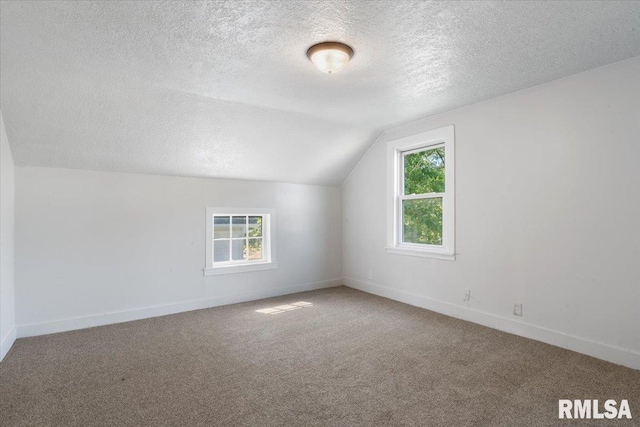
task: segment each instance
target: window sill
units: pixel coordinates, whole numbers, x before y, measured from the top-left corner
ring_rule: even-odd
[[[428,258],[455,261],[455,253],[448,252],[442,251],[424,250],[403,248],[397,247],[386,247],[386,252],[392,254],[410,256]]]
[[[241,273],[276,269],[279,265],[275,262],[263,262],[259,263],[242,265],[233,265],[217,267],[207,268],[203,270],[205,276],[210,276]]]

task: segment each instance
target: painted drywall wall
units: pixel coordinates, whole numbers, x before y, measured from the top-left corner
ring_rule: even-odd
[[[16,311],[19,337],[98,325],[278,295],[341,284],[341,200],[339,187],[158,176],[32,167],[16,167]],[[206,207],[276,208],[277,261],[278,268],[274,270],[204,277],[205,255],[205,211]]]
[[[385,131],[343,185],[343,272],[346,285],[550,343],[640,369],[640,144],[640,58],[635,58],[527,90]],[[456,261],[447,261],[388,254],[385,249],[386,147],[388,141],[451,124],[455,125],[456,162]],[[512,316],[513,304],[523,303],[523,317]],[[471,301],[463,302],[464,289],[471,289]]]
[[[2,115],[0,110],[0,361],[6,355],[16,338],[14,296],[14,165]]]

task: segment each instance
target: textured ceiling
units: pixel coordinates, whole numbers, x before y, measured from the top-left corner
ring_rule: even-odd
[[[237,178],[324,184],[340,184],[381,129],[504,94],[640,54],[640,2],[541,2],[283,1],[27,2],[1,1],[0,78],[1,107],[16,164],[176,175]],[[356,56],[343,71],[329,76],[314,69],[304,54],[311,44],[332,39],[352,45]]]

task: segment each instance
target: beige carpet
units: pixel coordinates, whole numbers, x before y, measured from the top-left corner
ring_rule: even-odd
[[[401,425],[448,426],[640,425],[640,372],[561,349],[343,287],[46,336],[18,340],[0,367],[0,426],[356,426]],[[558,398],[630,399],[633,421],[561,421],[557,419]],[[255,311],[298,301],[313,305],[274,314],[260,313]]]

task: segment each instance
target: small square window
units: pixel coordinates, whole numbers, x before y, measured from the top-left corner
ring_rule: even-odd
[[[275,221],[275,211],[254,209],[244,212],[234,209],[227,209],[207,208],[207,260],[205,268],[205,275],[220,274],[271,268],[275,268],[273,245],[273,235],[272,226]],[[244,269],[235,267],[253,267]]]

